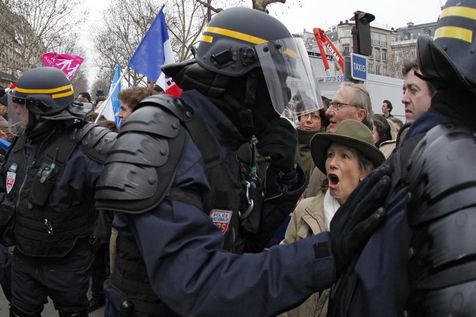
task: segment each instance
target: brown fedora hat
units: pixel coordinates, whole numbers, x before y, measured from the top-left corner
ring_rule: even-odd
[[[383,154],[374,144],[372,134],[368,127],[356,120],[349,119],[341,122],[337,127],[335,133],[318,133],[311,139],[311,154],[314,162],[319,169],[325,174],[326,174],[325,164],[327,156],[327,152],[331,144],[335,143],[347,146],[355,149],[373,163],[374,167],[378,166],[386,160]]]

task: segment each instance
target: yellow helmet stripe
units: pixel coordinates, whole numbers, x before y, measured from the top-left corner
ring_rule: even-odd
[[[17,92],[28,94],[51,94],[59,92],[66,90],[70,90],[72,93],[73,89],[73,86],[70,84],[66,85],[61,87],[48,89],[34,89],[22,88],[17,86],[16,89]]]
[[[459,6],[460,7],[448,7],[442,10],[441,15],[440,13],[440,18],[448,17],[452,16],[453,17],[459,17],[466,18],[474,20],[476,20],[476,10],[475,8]]]
[[[69,91],[63,93],[53,94],[50,96],[54,99],[56,99],[66,97],[74,94],[73,90]]]
[[[288,48],[287,48],[281,53],[284,55],[294,58],[298,55],[297,52]]]
[[[200,41],[206,42],[208,43],[212,43],[213,41],[213,37],[211,36],[206,35],[202,35],[200,39]]]
[[[472,43],[473,33],[471,30],[459,27],[448,26],[444,26],[437,29],[436,28],[434,39],[443,38],[451,38],[465,41],[471,44]]]
[[[268,42],[267,40],[263,39],[247,34],[227,29],[223,28],[208,26],[205,30],[204,32],[217,34],[236,39],[254,44],[259,45],[257,44],[262,44]]]

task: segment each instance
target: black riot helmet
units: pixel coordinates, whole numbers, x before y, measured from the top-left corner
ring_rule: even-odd
[[[472,0],[449,0],[443,8],[436,27],[434,40],[427,36],[421,37],[417,41],[418,61],[423,77],[427,80],[437,89],[442,86],[454,86],[465,87],[476,95],[476,1]]]
[[[41,67],[24,72],[19,79],[13,96],[17,98],[25,98],[27,109],[32,113],[47,117],[56,115],[64,110],[74,102],[74,96],[73,87],[70,81],[62,71],[56,68],[50,67]]]
[[[251,70],[260,66],[255,47],[261,44],[276,40],[291,38],[292,36],[286,27],[279,21],[273,17],[261,11],[245,8],[231,8],[222,11],[214,16],[204,30],[198,47],[196,51],[196,58],[199,65],[213,72],[232,77],[237,77],[242,76]]]
[[[31,70],[25,71],[18,80],[17,85],[12,94],[9,94],[9,116],[11,127],[18,127],[18,131],[12,130],[13,135],[19,134],[27,125],[32,126],[34,118],[28,116],[34,115],[47,120],[63,120],[81,118],[90,110],[83,107],[79,104],[74,104],[74,96],[73,87],[71,83],[64,73],[60,70],[52,67],[40,67]]]
[[[302,107],[301,112],[316,111],[321,100],[303,41],[299,38],[293,38],[290,32],[280,21],[264,12],[248,8],[230,8],[217,13],[205,28],[201,37],[195,56],[197,64],[208,71],[227,77],[243,77],[257,69],[262,72],[274,108],[278,114],[282,114],[284,110],[295,112],[291,99],[297,95],[307,98],[310,102]],[[250,86],[248,81],[248,92]]]

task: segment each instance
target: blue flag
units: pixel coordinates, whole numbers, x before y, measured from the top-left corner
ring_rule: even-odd
[[[94,110],[104,116],[108,120],[115,121],[119,128],[120,126],[120,120],[116,113],[120,110],[120,105],[119,94],[121,90],[121,81],[120,83],[121,75],[121,66],[118,64],[116,67],[115,72],[112,79],[108,95],[108,97],[104,103],[99,107],[101,108]]]
[[[169,39],[164,15],[162,7],[146,33],[140,43],[130,60],[128,66],[137,72],[145,75],[151,80],[155,81],[159,78],[161,71],[161,67],[165,61],[164,43],[168,42]]]
[[[118,118],[117,114],[120,109],[121,103],[119,99],[119,94],[122,89],[120,80],[121,78],[121,66],[118,64],[116,67],[114,75],[111,83],[111,87],[112,91],[111,92],[110,90],[112,107],[115,121],[118,127],[120,127],[121,122],[119,116]]]

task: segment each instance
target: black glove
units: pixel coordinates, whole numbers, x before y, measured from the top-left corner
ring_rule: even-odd
[[[389,176],[391,172],[390,166],[383,165],[367,176],[364,180],[352,193],[344,204],[338,210],[332,220],[330,226],[330,236],[332,251],[336,265],[336,271],[338,275],[342,272],[353,258],[358,255],[371,235],[375,232],[384,219],[385,213],[382,207],[391,186],[391,180]]]
[[[271,158],[270,167],[276,171],[285,174],[287,178],[295,176],[295,168],[296,164],[295,162],[298,140],[296,130],[288,120],[284,118],[278,118],[269,122],[266,128],[262,134],[258,136],[257,148],[260,154],[264,156],[268,156]]]

